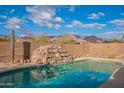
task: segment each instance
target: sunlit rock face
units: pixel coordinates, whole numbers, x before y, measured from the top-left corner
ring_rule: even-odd
[[[60,46],[56,45],[43,45],[45,46],[40,46],[40,47],[33,51],[31,58],[31,61],[35,63],[43,64],[47,64],[47,63],[51,64],[55,64],[60,63],[61,64],[62,63],[71,62],[73,58],[72,57],[67,51]]]

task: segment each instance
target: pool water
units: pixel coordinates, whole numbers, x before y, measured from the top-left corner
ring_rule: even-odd
[[[26,68],[15,70],[0,74],[0,87],[11,87],[28,88],[93,88],[98,87],[103,83],[108,80],[108,79],[111,75],[113,71],[121,66],[122,65],[114,62],[101,60],[81,60],[72,63],[55,65],[47,65],[34,67]]]
[[[38,84],[38,82],[32,83],[29,85],[24,86],[27,87],[31,85],[33,87],[47,87],[52,88],[50,87],[57,88],[62,88],[60,87],[65,88],[71,88],[69,87],[74,88],[80,88],[85,87],[83,88],[92,87],[96,87],[103,83],[106,79],[107,80],[110,75],[111,74],[103,74],[95,72],[85,72],[79,73],[81,72],[74,72],[76,73],[72,73],[58,78],[52,79],[50,79],[41,83]]]

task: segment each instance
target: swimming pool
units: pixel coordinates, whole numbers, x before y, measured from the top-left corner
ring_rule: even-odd
[[[49,65],[37,66],[26,68],[14,70],[6,72],[0,74],[0,87],[11,87],[28,88],[93,88],[98,87],[107,80],[111,75],[114,70],[122,66],[120,63],[110,61],[102,60],[84,59],[86,60],[81,60],[66,64]]]

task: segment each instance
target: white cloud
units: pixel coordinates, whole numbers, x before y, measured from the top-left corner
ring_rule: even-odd
[[[115,30],[124,30],[124,27],[122,26],[118,26],[113,29]]]
[[[63,22],[63,19],[61,17],[57,17],[53,20],[56,22]]]
[[[33,6],[31,7],[27,7],[26,10],[29,14],[29,19],[34,23],[40,26],[45,26],[50,28],[54,27],[52,28],[58,28],[59,27],[58,24],[59,23],[63,22],[63,19],[59,17],[56,17],[56,7],[52,6]]]
[[[72,12],[74,12],[76,7],[77,6],[73,6],[73,5],[69,7],[69,11]]]
[[[120,13],[121,16],[124,16],[124,13]]]
[[[110,23],[117,26],[124,26],[124,20],[122,19],[115,19],[109,22]]]
[[[98,15],[100,16],[104,16],[106,15],[102,12],[98,12]]]
[[[20,28],[21,23],[22,25],[22,20],[18,18],[14,17],[13,18],[9,18],[6,22],[5,26],[10,29],[16,28]]]
[[[74,20],[71,22],[72,23],[64,26],[68,28],[77,27],[83,27],[83,25],[80,21],[76,20]]]
[[[65,25],[65,27],[70,28],[74,27],[70,24],[67,25]]]
[[[115,31],[110,31],[103,33],[96,34],[99,36],[99,37],[107,39],[116,38],[120,39],[122,36],[123,34],[124,36],[124,30],[113,30]]]
[[[0,25],[3,25],[4,23],[5,22],[0,22]]]
[[[101,17],[105,16],[106,15],[102,12],[97,12],[99,13],[93,13],[89,15],[88,14],[88,19],[90,19],[95,20],[100,18]]]
[[[83,25],[80,21],[76,20],[73,20],[72,23],[73,27],[74,26],[82,27]]]
[[[112,31],[104,33],[104,35],[108,35],[119,34],[124,34],[124,31]]]
[[[99,16],[97,14],[93,13],[94,14],[90,14],[88,17],[88,19],[94,19],[92,20],[99,19]]]
[[[47,21],[49,24],[48,20],[49,22],[55,14],[55,10],[50,8],[46,6],[34,6],[32,7],[28,7],[26,8],[27,12],[31,13],[30,14],[29,19],[33,21],[35,23],[41,26],[47,26]]]
[[[54,26],[55,29],[60,29],[61,27],[61,25],[59,24],[57,24],[55,25]]]
[[[106,26],[106,24],[96,23],[90,23],[88,24],[84,24],[84,27],[88,28],[92,28],[101,29]]]
[[[78,35],[78,33],[74,32],[67,32],[67,34]]]
[[[11,9],[10,12],[10,13],[14,13],[15,11],[15,9]]]
[[[3,19],[7,19],[7,16],[5,15],[0,15],[0,18]]]
[[[77,20],[74,20],[71,22],[72,23],[65,26],[66,27],[70,28],[75,27],[88,28],[92,28],[101,29],[106,26],[106,24],[96,23],[83,23]]]

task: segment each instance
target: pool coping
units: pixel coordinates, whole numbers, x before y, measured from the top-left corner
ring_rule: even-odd
[[[82,58],[77,58],[73,61],[87,60],[86,59],[92,60],[90,59],[95,60],[99,60],[110,61],[118,63],[124,64],[124,61],[116,59],[104,58],[98,58],[88,57],[84,57]]]
[[[12,64],[14,65],[10,65],[5,67],[1,67],[0,70],[0,74],[6,72],[13,70],[21,69],[24,68],[28,68],[37,66],[41,66],[45,64],[21,64],[23,65],[17,64]],[[113,59],[103,58],[96,58],[88,57],[84,57],[82,58],[75,58],[74,61],[77,61],[89,59],[90,61],[90,59],[99,60],[106,60],[118,63],[124,64],[124,61],[117,60]]]

